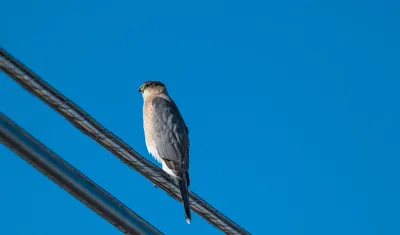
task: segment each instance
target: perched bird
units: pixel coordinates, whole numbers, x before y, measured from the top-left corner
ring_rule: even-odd
[[[187,223],[190,224],[191,218],[189,199],[189,192],[188,187],[190,183],[189,174],[189,144],[188,129],[176,105],[169,95],[164,84],[158,81],[147,81],[140,86],[139,90],[142,94],[144,102],[143,109],[143,116],[145,139],[146,145],[149,152],[156,160],[162,164],[162,169],[171,176],[175,183],[179,187],[184,207],[184,210]]]

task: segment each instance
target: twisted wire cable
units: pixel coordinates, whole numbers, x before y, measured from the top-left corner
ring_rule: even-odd
[[[73,124],[77,128],[107,149],[126,164],[144,176],[176,200],[181,201],[181,197],[177,186],[173,183],[168,175],[157,166],[143,157],[123,141],[105,128],[88,114],[67,98],[14,58],[0,47],[0,69],[4,71],[10,77],[31,93],[39,98],[55,110]],[[218,211],[194,193],[190,192],[190,201],[191,209],[211,224],[227,234],[251,234],[240,226]]]

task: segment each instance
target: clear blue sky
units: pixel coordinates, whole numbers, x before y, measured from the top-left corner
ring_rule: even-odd
[[[400,234],[399,172],[400,138],[400,91],[400,29],[400,1],[293,1],[141,1],[46,1],[2,0],[0,12],[0,45],[11,53],[149,159],[145,146],[142,125],[142,98],[136,89],[144,80],[161,80],[168,86],[190,129],[191,146],[191,189],[228,216],[254,234],[304,234],[309,235],[336,234]],[[166,234],[221,234],[195,214],[191,225],[186,224],[181,205],[72,126],[55,112],[0,73],[0,109],[37,138]],[[92,234],[103,235],[120,234],[116,229],[3,146],[0,146],[0,202],[0,234]]]

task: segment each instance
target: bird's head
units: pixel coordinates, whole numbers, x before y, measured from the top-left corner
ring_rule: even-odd
[[[164,84],[162,82],[158,81],[145,81],[139,88],[139,92],[141,92],[144,98],[145,97],[150,96],[155,96],[164,93],[166,93],[166,88]]]

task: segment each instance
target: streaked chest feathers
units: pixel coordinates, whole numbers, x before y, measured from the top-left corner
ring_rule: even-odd
[[[146,100],[144,103],[143,110],[143,118],[144,126],[145,140],[147,148],[149,152],[158,162],[162,163],[162,160],[157,152],[155,140],[157,134],[155,128],[155,117],[156,119],[155,113],[155,109],[150,100]]]

